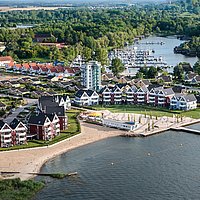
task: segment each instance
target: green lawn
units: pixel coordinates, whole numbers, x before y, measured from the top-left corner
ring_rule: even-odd
[[[100,105],[93,107],[97,110],[103,110],[105,109],[109,110],[114,113],[120,113],[118,112],[129,113],[145,114],[155,116],[161,117],[159,116],[167,116],[172,117],[174,113],[175,114],[180,114],[184,116],[189,117],[196,118],[196,119],[200,118],[200,108],[196,109],[197,110],[185,111],[172,111],[168,109],[164,108],[155,107],[143,105],[113,105],[103,106],[103,107]]]
[[[29,148],[42,147],[42,146],[51,145],[63,140],[71,137],[75,135],[80,133],[80,125],[77,119],[77,117],[80,112],[81,111],[75,110],[71,110],[67,112],[68,120],[68,129],[61,132],[60,135],[55,138],[51,141],[36,140],[32,140],[28,142],[28,144],[18,146],[14,146],[9,148],[0,148],[0,151],[13,150]]]

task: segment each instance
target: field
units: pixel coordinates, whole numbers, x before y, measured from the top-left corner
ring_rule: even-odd
[[[156,107],[148,106],[142,105],[144,106],[134,105],[115,105],[103,106],[103,107],[99,105],[99,106],[92,107],[97,110],[104,110],[106,109],[112,112],[117,113],[121,113],[119,112],[126,113],[131,113],[144,114],[161,117],[162,116],[167,116],[171,117],[175,114],[180,114],[184,116],[193,118],[197,119],[200,118],[200,108],[196,109],[197,110],[185,111],[172,111],[168,109]]]

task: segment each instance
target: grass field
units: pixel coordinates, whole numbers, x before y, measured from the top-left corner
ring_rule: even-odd
[[[80,125],[77,119],[77,115],[78,115],[80,111],[76,110],[71,110],[67,112],[68,120],[68,129],[61,132],[60,135],[55,138],[51,141],[35,140],[28,141],[28,143],[24,145],[9,147],[11,148],[0,148],[0,151],[11,150],[23,149],[28,148],[43,147],[41,146],[51,145],[73,136],[80,133]]]
[[[200,118],[200,108],[196,109],[197,110],[185,111],[172,111],[168,109],[156,107],[142,105],[113,105],[105,106],[103,107],[99,105],[99,106],[92,107],[95,108],[97,110],[104,110],[106,109],[112,111],[110,112],[118,113],[122,112],[123,113],[129,113],[144,114],[161,117],[162,116],[167,116],[171,117],[175,114],[180,114],[187,117],[191,117],[196,119]]]

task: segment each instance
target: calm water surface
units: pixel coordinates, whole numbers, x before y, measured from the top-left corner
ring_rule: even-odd
[[[170,200],[200,200],[200,136],[187,133],[170,131],[161,134],[146,138],[125,138],[119,137],[108,139],[75,149],[50,161],[43,166],[42,172],[62,172],[64,173],[77,171],[79,175],[73,178],[72,177],[59,180],[48,178],[35,178],[38,180],[46,180],[46,186],[35,198],[35,200],[109,200]],[[196,127],[200,129],[200,125]]]
[[[178,63],[183,62],[187,62],[191,64],[193,66],[198,60],[198,58],[196,57],[187,57],[181,54],[174,54],[174,47],[179,45],[184,42],[176,38],[175,36],[163,37],[150,36],[150,37],[143,39],[139,42],[143,44],[141,44],[133,45],[139,48],[137,49],[143,49],[147,50],[150,49],[155,50],[155,53],[153,55],[156,57],[162,56],[169,66],[176,66]],[[161,42],[161,41],[165,43],[163,45],[157,44],[145,44],[143,43],[150,42]],[[137,69],[130,69],[131,74],[132,73],[135,73],[139,70]],[[173,68],[170,68],[166,70],[173,73]]]

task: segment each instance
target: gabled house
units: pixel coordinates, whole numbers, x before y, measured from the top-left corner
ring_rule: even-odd
[[[164,75],[160,75],[162,76],[157,77],[158,82],[162,84],[163,85],[171,85],[172,83],[172,77],[170,76]]]
[[[193,72],[189,72],[189,73],[185,75],[185,77],[184,81],[187,83],[191,83],[194,77],[195,78],[198,74]]]
[[[134,104],[136,101],[136,97],[135,99],[136,95],[135,96],[137,89],[135,86],[130,87],[128,90],[125,91],[126,97],[126,103],[129,104]]]
[[[9,147],[13,145],[12,136],[12,130],[10,126],[6,123],[0,120],[0,147]]]
[[[99,93],[100,100],[101,104],[111,104],[112,89],[107,86],[106,86],[102,88]]]
[[[33,74],[38,74],[39,70],[39,67],[36,65],[32,65],[31,67],[30,65],[29,73],[35,75]]]
[[[0,59],[0,66],[4,66],[9,64],[15,61],[13,59],[11,56],[1,56]]]
[[[197,107],[197,101],[196,97],[192,94],[177,94],[171,98],[170,105],[170,109],[177,110],[187,110],[196,109]]]
[[[55,134],[60,132],[55,129],[60,129],[60,125],[57,124],[59,123],[56,116],[51,116],[46,114],[42,112],[40,112],[38,113],[30,116],[30,117],[28,121],[29,134],[32,136],[36,136],[37,139],[42,140],[52,140],[58,134]]]
[[[50,67],[52,68],[48,69],[48,73],[47,71],[48,76],[56,76],[58,72],[56,68],[57,67]]]
[[[59,105],[60,106],[64,106],[65,110],[69,110],[71,107],[71,101],[69,97],[70,96],[64,95],[58,95],[54,96],[55,103],[56,101]]]
[[[67,115],[65,114],[65,110],[63,106],[47,106],[45,110],[46,113],[49,114],[56,114],[58,117],[59,118],[60,130],[65,130],[67,129],[68,121]]]
[[[166,107],[170,106],[170,102],[171,98],[175,95],[174,90],[173,92],[172,88],[168,88],[166,89],[162,89],[157,91],[157,93],[155,103],[156,107],[157,105],[159,106]]]
[[[149,87],[150,83],[151,84],[149,80],[145,79],[141,80],[143,79],[136,79],[132,81],[134,82],[134,84],[138,87]]]
[[[148,100],[148,94],[149,92],[147,87],[143,86],[144,87],[139,87],[135,93],[135,103],[138,104],[147,104]]]
[[[81,106],[88,105],[98,105],[99,103],[99,96],[96,91],[90,90],[78,90],[75,95],[74,103]]]
[[[192,80],[191,83],[192,84],[200,84],[200,75],[195,76]]]
[[[30,69],[30,65],[27,63],[23,63],[22,66],[22,70],[21,68],[22,73],[28,73]]]
[[[22,65],[20,64],[14,64],[13,71],[20,72],[21,72],[22,68]]]
[[[12,129],[12,135],[13,145],[17,145],[26,144],[27,140],[27,130],[28,130],[27,128],[22,122],[15,118],[10,124],[10,126]]]
[[[47,75],[48,73],[48,68],[45,66],[40,66],[38,72],[38,74]]]
[[[105,73],[101,75],[101,80],[104,81],[111,81],[114,77],[113,73]]]
[[[122,91],[117,85],[112,89],[111,98],[111,103],[114,104],[121,104],[122,102]]]
[[[132,79],[129,77],[125,76],[121,76],[118,81],[120,83],[124,84],[131,83]]]

